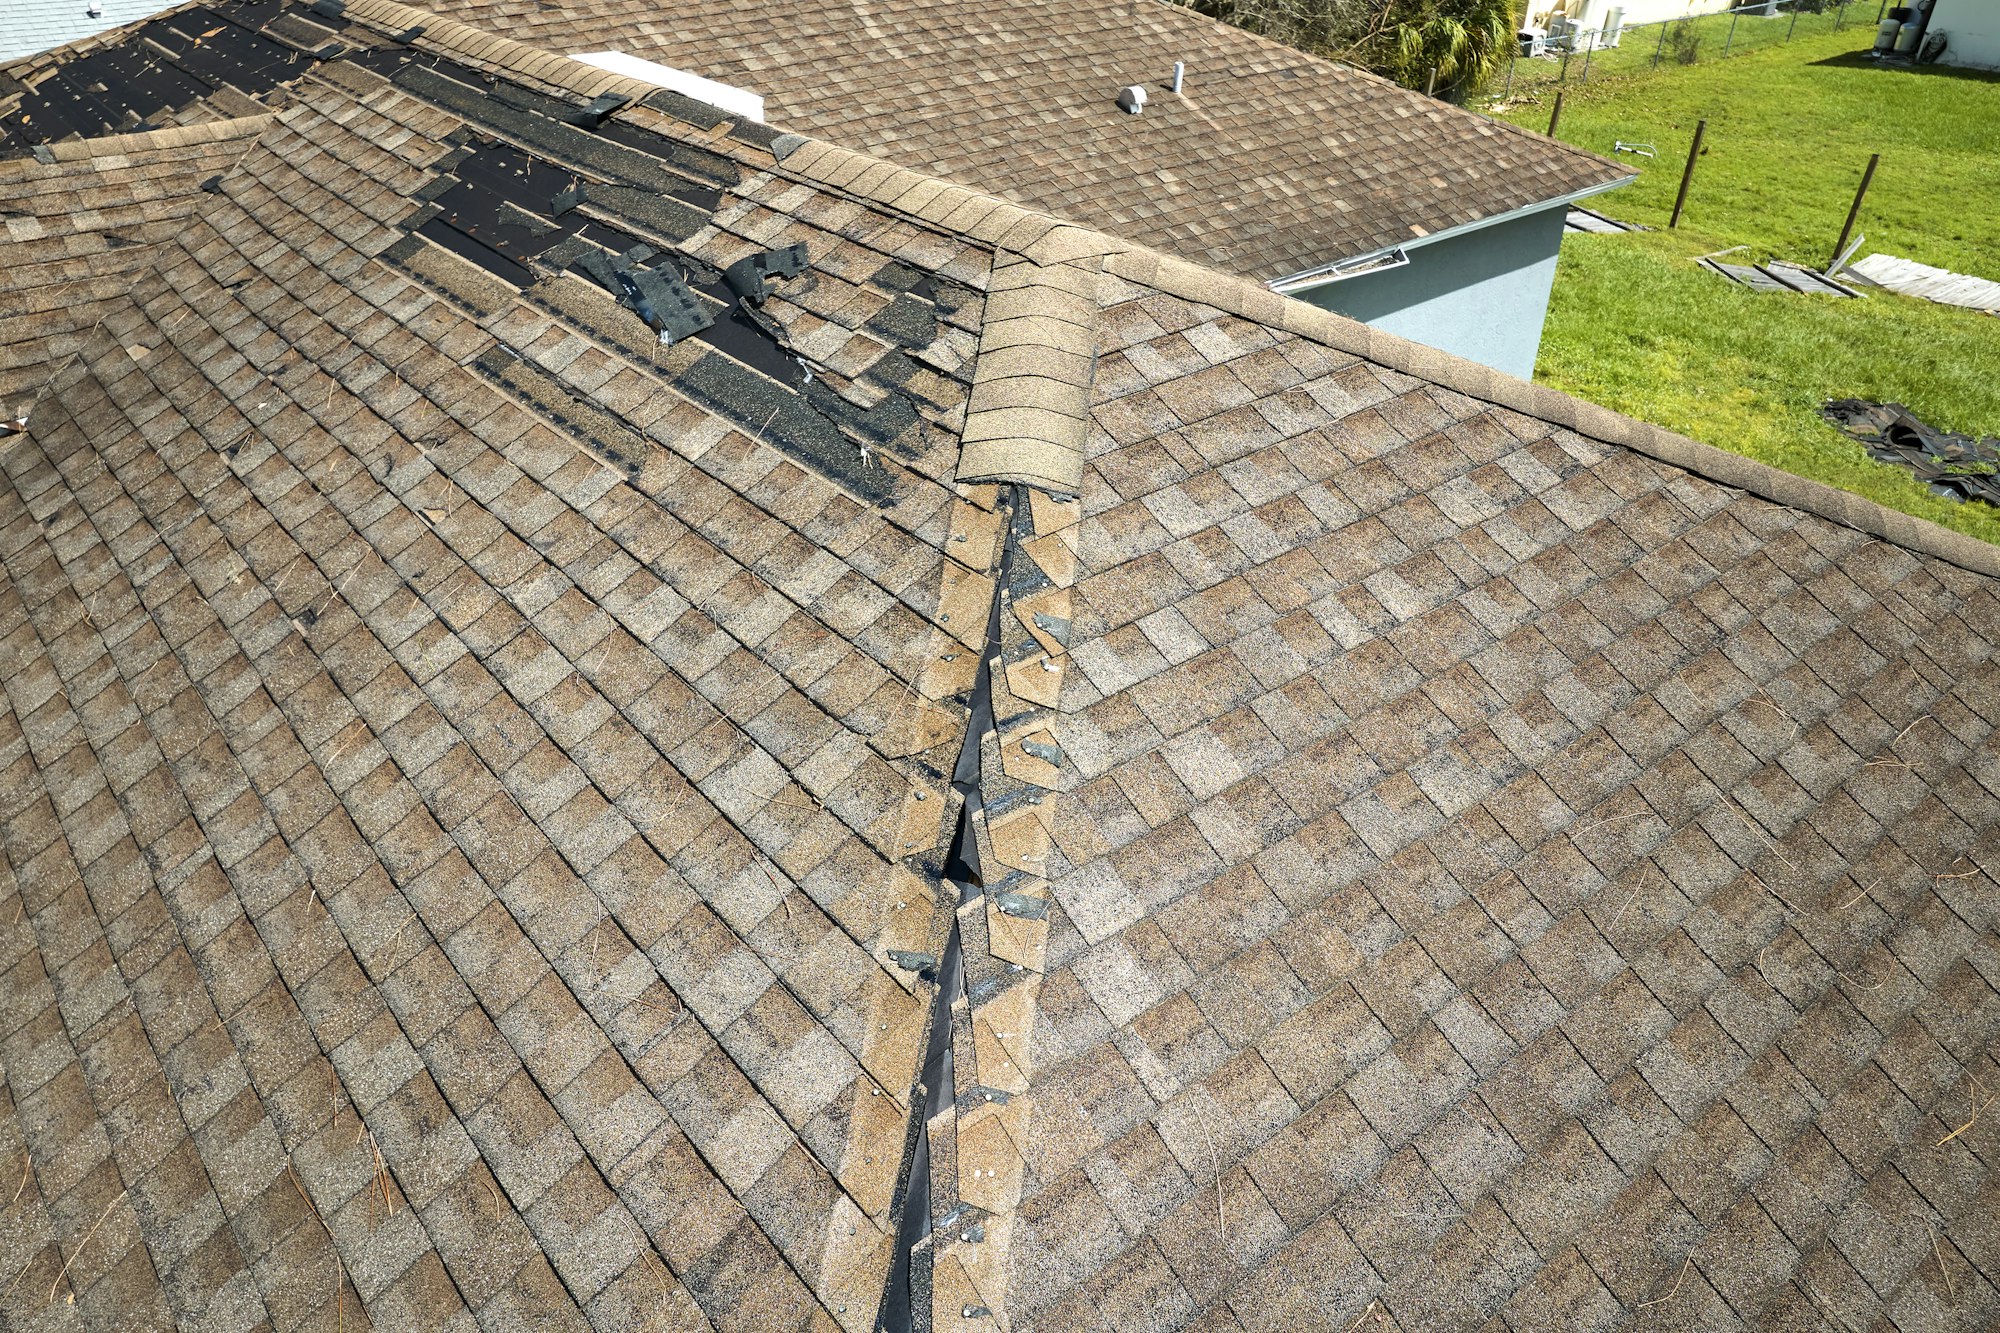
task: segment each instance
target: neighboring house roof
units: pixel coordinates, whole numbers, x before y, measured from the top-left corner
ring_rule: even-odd
[[[0,61],[9,61],[51,49],[144,19],[169,7],[167,0],[97,0],[98,14],[90,14],[91,0],[8,0],[0,9]]]
[[[657,0],[597,0],[587,5],[544,4],[539,0],[437,0],[436,10],[555,52],[616,49],[761,93],[771,122],[935,174],[1194,260],[1267,281],[1631,179],[1627,167],[1297,51],[1160,0],[739,0],[661,5]],[[1147,88],[1145,112],[1131,117],[1114,104],[1121,86]],[[1176,60],[1187,66],[1183,97],[1166,91]]]
[[[2000,1139],[1985,1099],[1999,1087],[2000,563],[1992,547],[1346,321],[1217,272],[377,0],[322,18],[267,0],[184,11],[219,34],[240,94],[285,104],[51,374],[22,432],[0,442],[0,1011],[0,1153],[23,1156],[0,1248],[0,1312],[12,1327],[871,1328],[908,1255],[920,1329],[1397,1328],[1990,1327],[2000,1301]],[[73,140],[4,180],[65,178],[94,148]],[[34,89],[1,110],[15,137],[38,124]],[[662,347],[650,319],[714,323]],[[339,59],[268,60],[267,40]]]

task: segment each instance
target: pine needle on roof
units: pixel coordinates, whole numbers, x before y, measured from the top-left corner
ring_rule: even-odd
[[[1635,1308],[1644,1309],[1664,1304],[1671,1300],[1677,1293],[1692,1265],[1692,1257],[1691,1252],[1686,1258],[1673,1284],[1665,1294],[1651,1301],[1643,1302]]]
[[[1936,1147],[1942,1147],[1959,1137],[1973,1128],[1982,1114],[2000,1094],[1986,1095],[1984,1100],[1976,1103],[1971,1115],[1966,1122],[1937,1142]],[[1979,1092],[1984,1093],[1983,1084],[1968,1070],[1967,1078]]]

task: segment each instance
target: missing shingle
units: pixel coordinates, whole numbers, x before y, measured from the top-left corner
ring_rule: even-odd
[[[574,181],[549,201],[549,216],[558,217],[580,207],[650,233],[670,243],[677,244],[687,240],[708,223],[713,200],[700,207],[682,200],[652,192],[619,185]]]
[[[445,250],[416,234],[407,234],[391,245],[379,257],[455,301],[479,318],[488,318],[502,308],[513,293],[513,288],[481,267],[461,262]]]
[[[656,136],[643,136],[607,120],[596,134],[565,122],[564,117],[576,109],[573,105],[503,83],[489,88],[473,74],[474,83],[464,82],[425,62],[403,64],[391,75],[395,83],[471,123],[503,135],[549,160],[582,169],[595,175],[674,196],[736,184],[741,173],[731,160]],[[634,139],[647,145],[643,148],[633,146]]]
[[[681,373],[676,387],[700,405],[724,417],[755,438],[790,455],[872,503],[887,504],[895,492],[888,473],[840,430],[834,421],[790,387],[729,357],[711,353],[696,360]]]
[[[548,419],[581,440],[607,463],[628,477],[635,475],[651,445],[610,413],[577,395],[563,382],[529,362],[489,349],[471,364],[484,377],[515,394]]]

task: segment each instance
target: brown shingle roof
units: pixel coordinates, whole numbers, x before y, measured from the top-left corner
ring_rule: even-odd
[[[777,139],[668,98],[620,110],[600,135],[559,122],[595,93],[630,90],[441,21],[398,58],[411,10],[354,0],[339,31],[353,52],[258,93],[288,103],[50,373],[25,435],[0,437],[0,1152],[23,1156],[0,1265],[10,1326],[871,1328],[899,1250],[915,1239],[919,1328],[1491,1327],[1988,1326],[2000,1304],[1994,1129],[2000,998],[1992,860],[2000,821],[2000,563],[1991,549],[1136,247],[823,145]],[[643,241],[700,290],[739,257],[803,242],[806,270],[669,348],[575,264]],[[222,7],[253,30],[298,13]],[[494,190],[534,224],[489,220]]]
[[[1992,874],[2000,605],[1992,579],[1156,288],[1120,283],[1107,297],[1093,441],[1077,517],[1069,654],[1054,730],[1068,766],[1048,836],[1048,939],[1013,1105],[1021,1184],[1005,1270],[964,1269],[1018,1327],[1348,1327],[1375,1310],[1408,1329],[1782,1326],[1830,1301],[1858,1324],[1973,1327],[1995,1316],[1990,1228],[1992,1144],[1941,1143],[1983,1101],[2000,1049]],[[1023,627],[1009,621],[1007,656],[1031,651]]]
[[[623,0],[552,6],[534,0],[443,0],[435,8],[552,51],[616,49],[763,94],[771,122],[981,189],[1206,264],[1267,281],[1627,179],[1632,173],[1595,155],[1416,94],[1370,75],[1298,52],[1160,0],[809,0],[743,0],[666,6]],[[1128,84],[1144,85],[1151,98],[1139,117],[1119,111],[1114,98]],[[1188,66],[1183,97],[1166,91],[1176,60]]]
[[[225,168],[268,124],[268,117],[254,117],[96,140],[78,140],[50,152],[46,163],[31,157],[0,161],[0,195],[8,199],[8,215],[0,218],[8,262],[0,266],[0,299],[8,313],[0,322],[0,417],[23,414],[52,361],[73,353],[109,302],[128,287],[131,275],[151,263],[149,245],[174,234],[195,205],[201,182]]]

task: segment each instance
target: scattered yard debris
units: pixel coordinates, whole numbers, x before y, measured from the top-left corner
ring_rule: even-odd
[[[1849,400],[1834,400],[1822,407],[1822,415],[1834,426],[1862,444],[1872,458],[1910,469],[1935,495],[1957,502],[1975,499],[2000,506],[2000,437],[1977,438],[1933,429],[1916,418],[1901,404]]]
[[[1953,272],[1878,252],[1854,262],[1846,270],[1873,284],[1902,294],[1920,297],[1934,302],[2000,314],[2000,282]]]
[[[1726,264],[1712,258],[1705,257],[1697,261],[1701,266],[1740,284],[1762,291],[1856,297],[1860,295],[1856,290],[1803,266],[1776,260],[1752,266]]]

